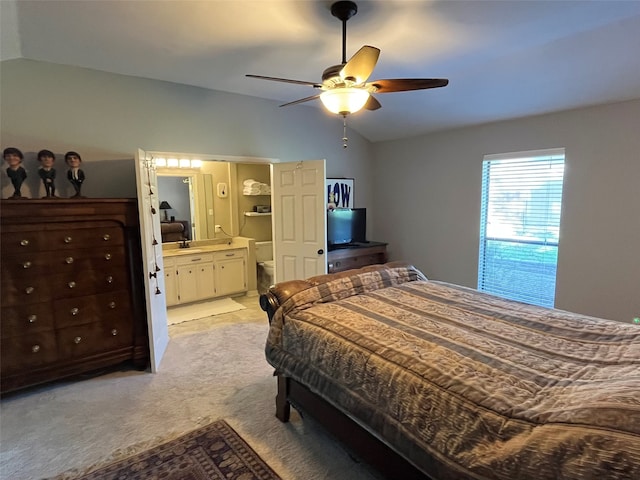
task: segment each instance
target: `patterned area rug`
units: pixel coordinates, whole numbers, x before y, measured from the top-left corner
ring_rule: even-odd
[[[143,480],[157,479],[174,480],[282,480],[275,473],[224,420],[219,420],[166,443],[76,478],[80,480]]]

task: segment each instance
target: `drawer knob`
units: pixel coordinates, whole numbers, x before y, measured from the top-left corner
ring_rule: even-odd
[[[23,268],[26,269],[30,268],[32,266],[32,262],[30,261],[25,261],[23,264]]]
[[[29,323],[35,323],[37,319],[37,315],[33,314],[30,314],[27,318]]]
[[[115,309],[116,307],[116,303],[115,301],[111,301],[108,305],[110,309]]]
[[[73,316],[77,316],[79,312],[79,308],[75,307],[70,310],[70,314]]]
[[[73,240],[71,236],[66,236],[64,239],[64,243],[68,244],[72,242],[72,240]]]
[[[28,246],[30,242],[29,241],[28,239],[24,239],[20,241],[20,246]]]
[[[33,353],[38,353],[40,350],[40,346],[36,344],[37,345],[33,345],[31,349]]]
[[[75,288],[77,284],[76,283],[75,281],[72,281],[68,282],[68,287],[71,289]]]
[[[78,336],[74,338],[74,342],[75,344],[79,344],[81,342],[82,338],[79,336]]]
[[[116,336],[118,333],[117,329],[112,329],[111,334],[114,336]]]
[[[104,255],[104,258],[107,260],[111,260],[112,256],[110,253],[108,253]]]
[[[25,288],[25,293],[28,295],[32,294],[35,290],[35,288],[31,286]]]
[[[68,257],[65,259],[65,263],[70,264],[72,264],[74,262],[74,258],[72,257]]]
[[[103,236],[103,240],[106,241],[110,240],[110,235],[108,234],[104,234]]]
[[[108,284],[112,284],[113,282],[113,276],[110,275],[106,277],[106,281]]]

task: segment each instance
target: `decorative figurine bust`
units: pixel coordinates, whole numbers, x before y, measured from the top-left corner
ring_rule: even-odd
[[[8,165],[6,172],[11,181],[14,191],[13,195],[9,198],[15,199],[18,198],[22,198],[21,189],[22,184],[27,177],[26,171],[22,165],[23,159],[23,154],[19,149],[12,147],[4,148],[3,155],[3,159]]]
[[[81,194],[81,188],[86,176],[80,167],[82,160],[79,154],[73,151],[70,151],[65,154],[65,161],[70,168],[67,172],[67,177],[73,186],[75,194],[72,198],[84,198]]]
[[[55,156],[50,150],[41,150],[37,156],[38,160],[41,164],[38,173],[45,187],[46,196],[42,198],[51,198],[55,197],[55,185],[56,171],[53,167],[55,160]]]

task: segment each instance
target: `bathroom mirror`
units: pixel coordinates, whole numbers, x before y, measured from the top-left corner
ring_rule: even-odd
[[[256,205],[270,205],[270,195],[262,195],[256,196],[243,194],[244,181],[250,178],[265,184],[270,184],[270,166],[266,164],[258,164],[231,162],[220,160],[202,160],[198,168],[157,167],[159,201],[167,201],[171,209],[167,210],[167,219],[174,217],[175,221],[189,222],[189,240],[202,240],[228,238],[234,236],[245,236],[262,240],[271,240],[271,215],[256,216],[253,210]],[[160,210],[161,219],[164,220],[164,212]]]
[[[203,167],[199,169],[189,169],[157,168],[159,202],[167,202],[171,208],[160,212],[161,221],[173,221],[185,224],[185,236],[190,240],[203,240],[219,238],[224,235],[221,231],[216,235],[215,225],[220,225],[223,231],[232,233],[230,194],[225,198],[216,199],[214,193],[214,183],[218,180],[228,183],[228,165],[223,162],[203,162]]]

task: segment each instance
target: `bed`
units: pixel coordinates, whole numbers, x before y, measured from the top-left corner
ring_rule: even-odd
[[[262,307],[268,314],[270,323],[265,352],[277,378],[276,417],[288,422],[291,405],[316,419],[391,479],[454,479],[640,479],[640,328],[633,325],[510,301],[460,286],[429,280],[412,265],[393,263],[277,284],[259,299]]]
[[[185,240],[188,240],[188,238],[184,223],[180,222],[161,222],[161,233],[162,243],[171,242],[177,242]]]

